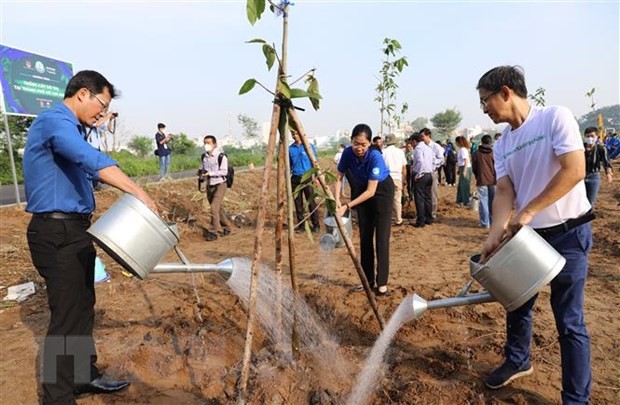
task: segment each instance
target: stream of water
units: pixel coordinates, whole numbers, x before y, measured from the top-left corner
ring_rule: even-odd
[[[413,304],[413,296],[407,296],[401,303],[393,315],[385,328],[375,343],[368,357],[365,362],[363,369],[359,375],[348,399],[346,404],[353,405],[360,405],[365,404],[369,396],[375,389],[378,383],[378,375],[384,360],[385,353],[393,339],[396,333],[404,323],[410,322],[414,319]]]

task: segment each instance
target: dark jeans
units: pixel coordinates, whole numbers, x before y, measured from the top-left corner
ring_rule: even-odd
[[[374,196],[356,207],[358,214],[358,219],[360,234],[360,248],[361,264],[370,286],[384,286],[388,284],[389,268],[389,245],[391,230],[391,221],[393,209],[394,185],[392,178],[388,176],[386,180],[379,183]],[[375,251],[377,260],[376,277],[375,279]],[[361,187],[354,187],[355,190],[360,191]],[[358,198],[356,194],[352,199]]]
[[[39,273],[45,280],[51,316],[43,351],[43,404],[74,404],[73,386],[87,383],[100,375],[95,365],[97,357],[92,333],[94,321],[95,292],[94,285],[94,267],[96,252],[86,230],[90,225],[89,220],[65,220],[32,218],[28,227],[27,237],[33,263]],[[71,355],[58,355],[59,351],[65,353]]]
[[[446,184],[450,185],[454,185],[456,182],[456,163],[447,163],[444,167],[444,171],[446,179]]]
[[[305,187],[297,194],[294,200],[295,203],[296,217],[300,227],[304,227],[302,221],[304,218],[304,198],[308,203],[308,208],[312,213],[310,216],[312,227],[319,227],[318,212],[316,209],[316,202],[312,196],[314,191],[310,180],[308,180]],[[294,193],[296,189],[301,183],[302,176],[293,175],[291,178],[291,186]]]
[[[422,225],[427,224],[432,224],[433,219],[432,214],[432,185],[433,181],[431,173],[425,173],[416,181],[414,177],[414,188],[416,212],[417,217],[416,224]]]
[[[593,208],[596,202],[601,183],[601,179],[600,172],[594,173],[588,173],[586,176],[584,183],[585,183],[586,191],[587,198]]]
[[[584,287],[586,280],[588,265],[588,254],[592,246],[591,224],[587,223],[559,235],[545,238],[566,260],[564,268],[551,282],[551,305],[554,315],[560,342],[562,374],[562,404],[588,404],[591,382],[590,359],[590,342],[583,316]],[[530,344],[532,333],[532,310],[537,297],[535,296],[517,310],[507,313],[506,325],[507,329],[507,341],[505,347],[506,360],[513,365],[519,367],[528,361],[530,356]]]

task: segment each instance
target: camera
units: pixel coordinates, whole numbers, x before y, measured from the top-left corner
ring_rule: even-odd
[[[112,116],[116,118],[117,116],[118,118],[119,113],[118,112],[115,112],[111,113]]]
[[[202,187],[201,186],[202,184],[205,180],[203,176],[207,171],[202,169],[198,169],[196,175],[197,173],[197,183],[198,191],[202,191]]]

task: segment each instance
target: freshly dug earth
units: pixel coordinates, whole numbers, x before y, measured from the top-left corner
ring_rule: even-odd
[[[248,312],[240,300],[217,275],[181,274],[150,275],[144,282],[122,274],[120,267],[100,251],[112,279],[97,286],[95,337],[101,366],[109,376],[131,379],[131,387],[115,395],[80,396],[78,404],[223,404],[236,403]],[[555,404],[560,402],[561,376],[559,349],[547,287],[540,295],[535,310],[532,357],[535,373],[495,392],[485,388],[481,380],[501,362],[505,336],[503,307],[496,303],[427,311],[420,320],[403,325],[388,352],[378,385],[367,403],[432,404]],[[262,331],[255,335],[247,404],[343,404],[367,355],[381,331],[364,294],[350,291],[359,281],[345,247],[323,253],[316,236],[312,242],[305,234],[295,236],[296,271],[300,294],[315,312],[320,324],[338,341],[343,364],[313,363],[314,356],[303,349],[297,361],[287,363]],[[390,296],[377,299],[386,322],[404,297],[416,293],[427,300],[455,296],[469,277],[468,258],[478,252],[487,232],[478,226],[477,213],[455,205],[456,188],[440,187],[440,204],[437,223],[419,230],[406,225],[392,229],[391,253]],[[0,404],[35,404],[38,400],[39,352],[49,318],[44,283],[32,265],[24,233],[30,217],[22,207],[1,208],[0,286],[5,297],[6,287],[34,280],[37,293],[22,303],[3,301],[0,317],[0,329],[3,339],[0,360]],[[616,314],[620,304],[620,206],[619,179],[603,184],[599,198],[584,310],[592,342],[592,404],[617,404],[620,393],[620,320]],[[180,248],[193,263],[214,263],[229,257],[252,257],[256,232],[254,226],[263,171],[239,173],[224,202],[229,215],[243,213],[251,222],[238,220],[232,234],[210,243],[203,240],[203,227],[207,225],[209,208],[191,180],[151,184],[144,186],[159,204],[164,217],[177,222],[181,233]],[[263,242],[263,264],[275,266],[275,210],[269,210]],[[121,195],[114,190],[97,192],[98,216]],[[347,375],[339,379],[329,378],[331,367],[346,367]],[[283,270],[288,281],[288,258],[285,252]],[[357,247],[358,233],[354,226],[353,239]],[[177,260],[171,251],[165,261]],[[275,199],[271,195],[268,206],[275,207]]]

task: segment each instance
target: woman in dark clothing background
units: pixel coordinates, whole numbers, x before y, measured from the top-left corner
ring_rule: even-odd
[[[334,187],[338,215],[344,215],[347,209],[356,208],[360,233],[360,246],[361,264],[367,279],[372,288],[376,286],[375,293],[380,296],[389,294],[387,287],[389,272],[389,244],[391,229],[392,205],[394,194],[394,185],[389,170],[385,164],[381,152],[371,146],[372,132],[369,126],[365,124],[359,124],[354,127],[351,137],[351,145],[344,150],[338,166],[338,174],[336,183]],[[341,206],[340,194],[342,178],[349,169],[352,188],[351,201]],[[375,279],[375,249],[376,250],[377,272]]]
[[[605,147],[597,143],[598,135],[598,128],[594,127],[588,127],[584,132],[586,142],[584,144],[585,149],[586,171],[585,184],[587,197],[593,209],[595,204],[601,183],[601,175],[600,177],[601,166],[603,167],[608,181],[612,182],[612,166],[607,154]]]

